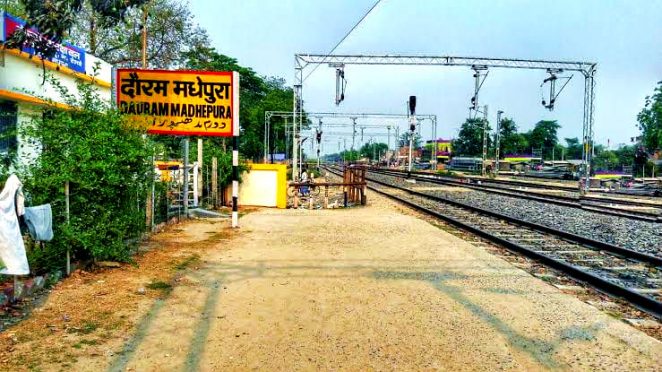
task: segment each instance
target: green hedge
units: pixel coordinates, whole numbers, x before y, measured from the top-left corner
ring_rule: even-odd
[[[52,82],[67,98],[67,103],[77,109],[59,110],[50,109],[34,116],[30,124],[20,129],[20,134],[25,138],[29,138],[41,147],[41,153],[36,160],[20,169],[19,176],[23,183],[27,201],[31,204],[52,203],[55,240],[46,244],[44,250],[36,249],[30,251],[29,258],[33,271],[41,272],[63,267],[67,249],[71,249],[74,259],[128,261],[140,235],[145,231],[145,199],[153,178],[151,163],[153,148],[144,131],[134,128],[128,120],[99,96],[94,85],[79,82],[79,94],[74,97],[56,82]],[[66,181],[70,186],[70,223],[66,219],[64,188]]]

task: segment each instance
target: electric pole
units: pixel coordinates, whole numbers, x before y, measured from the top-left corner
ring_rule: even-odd
[[[355,146],[355,138],[357,133],[356,128],[356,117],[352,117],[351,119],[353,123],[352,126],[353,130],[352,131],[352,141],[351,152],[353,153]]]
[[[387,140],[386,159],[386,166],[389,167],[390,160],[388,156],[388,152],[390,149],[390,135],[391,125],[387,126]]]
[[[495,172],[498,176],[499,171],[500,145],[500,139],[501,133],[500,135],[501,125],[501,115],[505,112],[501,110],[497,110],[497,124],[496,135],[495,156]]]
[[[319,171],[320,165],[320,151],[321,147],[322,131],[322,121],[323,120],[319,119],[319,125],[318,129],[316,133],[317,149],[317,168]]]
[[[412,177],[411,176],[412,164],[412,150],[414,137],[416,129],[416,119],[415,115],[416,101],[416,96],[410,96],[409,101],[410,126],[409,150],[408,163],[409,161],[408,168],[408,178]]]
[[[370,139],[370,140],[373,152],[373,161],[375,160],[376,154],[376,147],[372,136]]]
[[[488,122],[488,105],[485,105],[483,111],[484,118],[483,125],[483,137],[482,160],[482,169],[481,174],[484,178],[486,171],[487,150],[488,130],[487,132]]]
[[[396,127],[395,130],[395,139],[396,143],[395,147],[396,153],[396,157],[398,166],[399,168],[399,152],[400,148],[399,135],[399,127]]]

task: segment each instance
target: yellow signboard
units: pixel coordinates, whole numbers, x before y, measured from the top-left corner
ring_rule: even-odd
[[[117,69],[116,86],[117,105],[121,112],[132,116],[138,124],[146,126],[148,133],[157,134],[203,136],[228,136],[239,135],[239,74],[234,72],[186,71],[127,69]]]

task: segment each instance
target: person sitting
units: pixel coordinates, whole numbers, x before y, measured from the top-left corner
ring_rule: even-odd
[[[308,174],[307,170],[304,170],[302,173],[301,178],[301,182],[302,184],[306,184],[309,183]],[[309,187],[305,185],[304,185],[300,187],[300,191],[302,195],[303,196],[304,196],[308,195],[309,191]]]

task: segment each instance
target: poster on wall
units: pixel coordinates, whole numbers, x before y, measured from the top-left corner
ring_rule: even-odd
[[[131,115],[136,125],[146,127],[148,133],[155,134],[201,136],[233,136],[234,129],[238,128],[239,108],[239,75],[235,72],[157,70],[135,69],[117,69],[115,79],[117,106],[122,113]]]
[[[77,72],[85,74],[85,51],[68,43],[59,44],[53,42],[56,52],[54,56],[48,60]],[[24,27],[26,22],[5,12],[3,12],[1,17],[0,34],[0,40],[4,42],[9,38],[14,31]],[[35,50],[29,45],[24,45],[20,50],[31,55],[35,55]],[[32,28],[27,31],[37,37],[43,38],[36,29]]]

